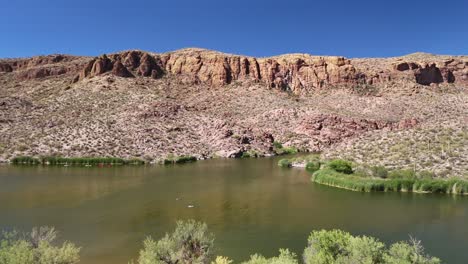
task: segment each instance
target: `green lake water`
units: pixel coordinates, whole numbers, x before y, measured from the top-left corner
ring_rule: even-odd
[[[358,193],[310,183],[310,174],[300,169],[285,169],[277,166],[278,158],[227,160],[211,160],[176,166],[135,166],[102,168],[96,167],[84,167],[0,166],[0,229],[15,227],[24,231],[40,225],[55,226],[60,232],[60,238],[71,241],[82,247],[81,264],[125,264],[131,259],[135,259],[145,237],[150,234],[157,239],[173,229],[177,219],[196,219],[207,223],[209,228],[216,236],[216,254],[230,257],[237,261],[244,260],[256,252],[269,256],[276,254],[279,248],[289,248],[301,255],[310,232],[315,229],[326,229],[339,228],[355,234],[372,235],[387,243],[409,239],[409,235],[422,240],[427,252],[441,258],[446,263],[468,263],[468,197],[440,195],[385,193]]]

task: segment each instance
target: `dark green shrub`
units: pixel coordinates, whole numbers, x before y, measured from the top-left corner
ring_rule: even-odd
[[[180,164],[184,163],[188,163],[197,161],[197,158],[193,156],[180,156],[175,159],[175,163]]]
[[[309,172],[314,172],[319,170],[321,165],[320,162],[316,161],[318,162],[307,162],[306,165],[306,170],[311,171]]]
[[[407,170],[393,170],[389,172],[388,177],[390,178],[407,179],[415,179],[416,177],[415,171],[413,170],[405,169]]]
[[[14,157],[10,162],[13,164],[20,164],[33,165],[40,164],[40,160],[36,158],[28,156],[21,156],[17,157]]]
[[[388,171],[385,167],[381,166],[375,166],[371,167],[371,172],[373,177],[383,178],[387,178],[388,176]]]
[[[273,147],[276,149],[282,149],[283,147],[281,143],[276,141],[273,142]]]
[[[339,159],[336,159],[331,161],[326,165],[330,168],[338,172],[346,174],[352,174],[353,172],[352,168],[352,164],[348,161],[343,160]]]
[[[283,167],[291,167],[292,165],[291,161],[288,159],[282,159],[278,161],[278,166]]]

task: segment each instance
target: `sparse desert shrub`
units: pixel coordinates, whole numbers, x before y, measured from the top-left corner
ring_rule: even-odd
[[[55,229],[47,227],[41,227],[39,228],[34,228],[31,233],[21,234],[17,231],[7,232],[3,232],[0,241],[0,264],[74,264],[79,262],[79,254],[80,248],[69,242],[65,242],[61,245],[53,245],[57,235]]]
[[[334,159],[336,160],[330,160],[332,161],[328,162],[327,166],[337,172],[338,172],[346,174],[352,174],[353,172],[352,168],[352,164],[348,161],[343,160],[339,159]]]
[[[206,224],[194,221],[195,220],[189,220],[187,221],[178,221],[175,231],[171,234],[167,234],[161,239],[156,241],[149,237],[144,241],[144,247],[140,252],[138,260],[138,264],[152,264],[159,263],[163,264],[182,263],[194,263],[201,264],[210,263],[212,255],[214,239],[213,235],[208,233]]]

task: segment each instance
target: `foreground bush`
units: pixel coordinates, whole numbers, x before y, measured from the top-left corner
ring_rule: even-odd
[[[388,247],[377,239],[369,236],[353,236],[349,233],[339,230],[312,231],[308,239],[308,245],[304,251],[303,258],[303,263],[308,264],[392,264],[438,264],[441,260],[426,255],[420,242],[413,239],[408,242],[398,242]],[[226,257],[218,256],[213,261],[213,236],[207,233],[207,225],[193,220],[177,222],[176,230],[172,234],[168,234],[159,241],[155,241],[151,238],[147,238],[144,243],[144,248],[140,253],[138,264],[233,264],[234,262]],[[286,249],[280,249],[278,256],[267,258],[259,254],[252,255],[249,260],[240,263],[242,264],[297,264],[302,263],[298,259],[296,254]]]
[[[42,227],[40,228],[34,228],[31,233],[21,234],[16,231],[10,232],[3,232],[0,242],[0,264],[73,264],[79,262],[79,254],[80,248],[69,242],[65,242],[61,245],[53,245],[57,235],[55,229],[47,227]]]
[[[210,263],[212,256],[214,237],[207,232],[207,225],[193,220],[187,221],[178,221],[175,231],[171,234],[167,234],[161,239],[156,241],[149,237],[144,241],[144,249],[140,251],[140,255],[138,261],[139,264],[153,264],[194,263],[201,264]]]
[[[383,243],[373,237],[363,236],[353,236],[346,232],[339,230],[323,230],[312,232],[308,240],[308,245],[304,252],[304,262],[307,264],[338,264],[357,263],[380,264],[435,264],[440,263],[439,259],[425,255],[424,250],[419,241],[413,240],[409,242],[400,242],[393,244],[387,249]]]

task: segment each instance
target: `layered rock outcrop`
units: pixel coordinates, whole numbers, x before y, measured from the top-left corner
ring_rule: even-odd
[[[389,82],[402,80],[406,82],[422,85],[441,84],[468,84],[468,56],[438,56],[427,54],[408,55],[404,57],[379,59],[348,59],[336,56],[312,56],[308,54],[291,54],[267,58],[258,58],[228,54],[200,49],[185,49],[168,53],[158,54],[139,51],[127,51],[93,58],[58,55],[43,56],[26,59],[13,59],[0,61],[0,72],[10,73],[14,71],[19,79],[35,79],[66,74],[73,75],[73,82],[104,74],[112,74],[116,76],[128,78],[139,76],[157,79],[167,75],[173,76],[186,84],[202,84],[217,87],[234,83],[248,81],[264,84],[266,87],[290,91],[301,94],[334,87],[354,88],[364,85],[382,86]]]

